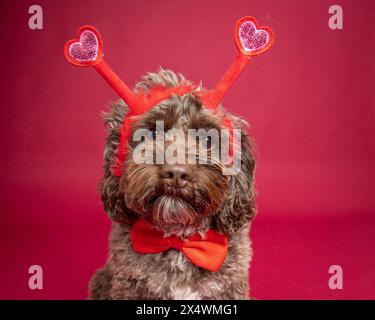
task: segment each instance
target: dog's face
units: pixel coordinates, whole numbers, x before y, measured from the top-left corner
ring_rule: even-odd
[[[211,156],[222,147],[220,139],[213,139],[209,134],[204,141],[198,140],[194,148],[196,163],[188,161],[192,151],[189,147],[189,129],[209,131],[213,129],[220,133],[223,128],[221,117],[203,107],[199,99],[190,93],[182,97],[175,96],[159,104],[143,115],[137,117],[132,123],[132,133],[128,145],[127,159],[124,165],[123,175],[117,178],[112,175],[112,168],[119,138],[119,132],[126,112],[123,104],[114,105],[105,119],[110,126],[110,134],[108,138],[105,153],[105,174],[102,184],[102,197],[105,209],[113,219],[132,223],[138,217],[142,217],[166,233],[185,234],[189,232],[200,231],[206,227],[215,228],[220,231],[229,234],[243,228],[255,213],[253,184],[254,160],[249,137],[243,131],[241,137],[240,171],[234,176],[222,174],[225,163]],[[176,85],[177,76],[170,72],[161,74],[151,74],[148,79],[149,83],[159,85],[161,77],[171,86],[168,80]],[[176,164],[167,157],[172,144],[183,151],[184,159],[181,164],[181,153]],[[171,130],[177,130],[183,135],[176,135],[170,140],[164,136]],[[207,156],[207,162],[200,163],[200,152],[199,148],[203,148]],[[241,128],[241,120],[231,115],[235,127]],[[142,139],[135,139],[136,133],[142,131],[149,133]],[[163,154],[163,162],[156,161],[158,151]],[[164,131],[159,133],[157,123],[162,123]],[[140,150],[144,161],[140,162],[137,156]],[[177,149],[169,154],[176,157]],[[153,151],[147,153],[146,148]]]
[[[220,119],[201,106],[200,101],[189,95],[182,97],[174,97],[162,105],[157,106],[133,122],[132,137],[136,130],[147,129],[151,134],[140,141],[130,140],[127,160],[121,185],[124,190],[126,206],[156,226],[165,231],[172,231],[182,227],[186,228],[199,226],[204,218],[215,215],[225,199],[228,188],[229,177],[222,173],[222,162],[212,159],[211,154],[212,149],[220,149],[220,142],[208,135],[203,141],[197,138],[195,150],[190,150],[190,155],[196,151],[196,164],[189,164],[188,159],[189,154],[188,141],[189,129],[195,131],[202,129],[206,132],[214,128],[218,133],[222,129]],[[185,156],[176,163],[168,159],[168,149],[172,145],[182,147]],[[144,150],[150,146],[149,158],[142,158],[148,163],[138,163],[137,158],[134,153],[141,143]],[[164,137],[174,129],[179,130],[180,134],[173,137],[171,142]],[[156,154],[158,147],[164,155],[162,163],[156,164]],[[202,164],[199,160],[199,151],[206,151],[207,161]],[[164,132],[157,132],[156,123],[162,123],[164,127]],[[163,143],[158,142],[158,138],[163,139]],[[174,150],[174,156],[178,150]]]

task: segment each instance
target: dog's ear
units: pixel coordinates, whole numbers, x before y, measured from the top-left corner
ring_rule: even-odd
[[[120,130],[128,110],[127,104],[126,106],[124,102],[121,101],[111,104],[109,112],[103,114],[104,119],[108,132],[104,153],[104,175],[100,185],[100,188],[103,205],[105,210],[111,219],[118,222],[131,223],[135,217],[135,213],[128,209],[125,204],[123,190],[120,186],[121,182],[121,177],[114,176],[112,170],[114,166],[116,152],[119,142]]]
[[[246,130],[241,130],[241,170],[237,174],[230,177],[229,180],[229,190],[228,195],[221,209],[215,217],[214,223],[217,229],[224,234],[230,235],[239,231],[246,227],[254,216],[256,212],[255,201],[254,179],[255,163],[254,154],[250,137],[247,135]]]

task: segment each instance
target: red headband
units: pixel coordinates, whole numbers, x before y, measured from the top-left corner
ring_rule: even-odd
[[[131,123],[131,117],[145,113],[163,100],[170,98],[172,94],[183,95],[193,91],[197,88],[193,86],[179,86],[171,88],[157,87],[153,88],[149,91],[145,92],[134,93],[103,60],[103,42],[100,34],[94,27],[86,25],[81,27],[78,31],[77,39],[71,40],[66,43],[64,51],[66,59],[71,63],[78,66],[91,66],[95,68],[125,102],[129,107],[129,112],[125,119],[120,132],[120,143],[117,152],[115,167],[113,169],[113,174],[121,177],[123,165],[126,159],[127,147],[127,143],[130,135]],[[259,27],[255,18],[248,16],[236,21],[234,32],[234,38],[239,52],[234,61],[214,89],[207,91],[201,91],[197,92],[205,108],[216,110],[220,102],[228,90],[246,66],[252,56],[258,55],[269,49],[274,40],[274,35],[272,30],[267,27]]]

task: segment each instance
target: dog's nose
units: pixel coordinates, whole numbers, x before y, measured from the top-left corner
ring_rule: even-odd
[[[192,169],[186,166],[180,165],[164,165],[161,170],[161,176],[165,181],[168,186],[178,188],[182,188],[186,186],[192,179],[193,174]]]

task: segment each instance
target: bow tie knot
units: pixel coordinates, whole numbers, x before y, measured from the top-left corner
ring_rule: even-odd
[[[177,249],[175,250],[182,251],[183,245],[184,244],[183,240],[180,239],[176,237],[168,237],[170,238],[166,238],[169,242],[169,243],[170,248]]]

